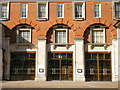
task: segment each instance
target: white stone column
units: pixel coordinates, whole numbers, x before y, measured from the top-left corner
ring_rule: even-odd
[[[47,57],[46,44],[46,38],[38,38],[38,45],[37,54],[36,67],[36,75],[35,80],[44,81],[46,81],[47,71],[47,66],[46,61],[47,63]]]
[[[118,65],[119,63],[118,67],[119,65],[118,71],[119,69],[118,75],[119,73],[119,82],[120,80],[120,26],[117,30],[118,34],[117,33],[118,37]]]
[[[118,47],[117,49],[118,45],[118,40],[115,38],[113,38],[112,41],[112,56],[111,54],[112,58],[112,61],[111,59],[112,65],[111,64],[112,67],[112,82],[117,82],[118,80]]]
[[[75,76],[75,81],[85,82],[85,69],[84,56],[84,42],[83,38],[75,38],[74,42],[75,46],[74,54],[75,52],[74,56],[75,54],[75,66],[74,64],[75,68],[75,73],[74,78]]]
[[[0,23],[0,82],[2,80],[3,70],[3,64],[2,60],[3,56],[2,51],[2,25]]]

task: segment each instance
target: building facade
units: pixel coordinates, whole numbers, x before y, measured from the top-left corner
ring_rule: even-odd
[[[0,2],[0,21],[1,19],[0,26],[1,27],[0,34],[0,48],[1,46],[0,52],[2,57],[0,57],[3,69],[2,79],[5,80],[36,80],[45,81],[60,80],[81,81],[85,82],[90,81],[107,81],[118,82],[118,53],[119,55],[118,48],[119,40],[118,33],[120,29],[120,22],[119,24],[120,16],[120,2],[98,2],[90,1],[92,2],[78,1],[69,1],[65,2],[55,1],[36,1],[32,0],[23,2],[24,1],[16,1],[12,0],[8,2]]]

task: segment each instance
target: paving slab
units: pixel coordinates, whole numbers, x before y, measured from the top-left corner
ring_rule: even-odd
[[[43,82],[39,81],[3,81],[2,84],[2,88],[118,88],[118,82],[81,82],[67,81],[47,81]]]

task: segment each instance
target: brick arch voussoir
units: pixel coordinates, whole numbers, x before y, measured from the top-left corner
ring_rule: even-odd
[[[45,33],[46,35],[44,36],[47,36],[47,33],[51,27],[58,24],[62,24],[66,25],[72,29],[74,33],[74,31],[75,31],[77,27],[72,23],[71,22],[67,23],[63,22],[59,23],[54,22],[54,23],[49,22],[49,27],[47,27]]]

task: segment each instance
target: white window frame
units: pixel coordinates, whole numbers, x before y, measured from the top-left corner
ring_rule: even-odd
[[[101,8],[102,4],[100,3],[94,3],[94,18],[101,18],[101,12],[102,6]],[[96,17],[95,14],[95,4],[99,4],[99,17]]]
[[[32,34],[31,30],[33,29],[29,28],[18,28],[17,31],[17,38],[16,39],[17,43],[21,43],[22,44],[19,40],[19,31],[25,31],[23,30],[28,31],[30,32],[30,36],[28,44],[29,42],[30,44],[32,39],[30,38],[32,38]],[[22,43],[26,43],[28,42],[24,42]]]
[[[68,44],[68,29],[64,28],[66,29],[62,28],[57,28],[59,29],[55,29],[54,32],[54,44]],[[57,31],[65,31],[66,33],[66,42],[64,43],[56,43],[56,39],[55,35],[56,37],[55,32]]]
[[[113,19],[120,20],[120,18],[117,18],[115,14],[115,10],[116,12],[115,8],[115,4],[120,4],[120,2],[115,2],[117,1],[113,2],[112,3],[112,15]]]
[[[64,4],[59,4],[58,2],[57,7],[57,18],[64,18]],[[62,5],[62,17],[58,17],[58,5]]]
[[[22,6],[23,4],[20,4],[20,18],[28,18],[28,4],[25,4],[23,5],[26,5],[26,17],[22,17]]]
[[[82,2],[78,1],[80,2],[77,1],[74,1],[73,4],[73,19],[76,20],[85,20],[85,2],[81,1]],[[81,4],[82,6],[82,17],[78,17],[80,18],[76,17],[75,16],[75,4]]]
[[[105,27],[95,28],[94,27],[96,26],[92,26],[91,28],[90,26],[90,40],[91,44],[105,44],[106,43],[105,36]],[[101,31],[103,31],[103,42],[101,43],[95,43],[91,42],[93,41],[92,35],[93,37],[92,32],[94,31],[98,31],[96,30]],[[98,25],[97,24],[97,26],[98,26]]]
[[[0,2],[1,6],[3,4],[7,4],[7,17],[0,17],[0,20],[8,20],[9,18],[9,8],[10,2]],[[1,13],[1,12],[0,11],[0,13]]]
[[[48,9],[49,5],[48,7],[49,4],[47,0],[47,2],[43,1],[44,2],[37,2],[37,15],[36,13],[37,17],[37,20],[48,20]],[[46,13],[45,17],[39,17],[39,13],[38,9],[39,11],[38,6],[40,4],[46,4]]]

